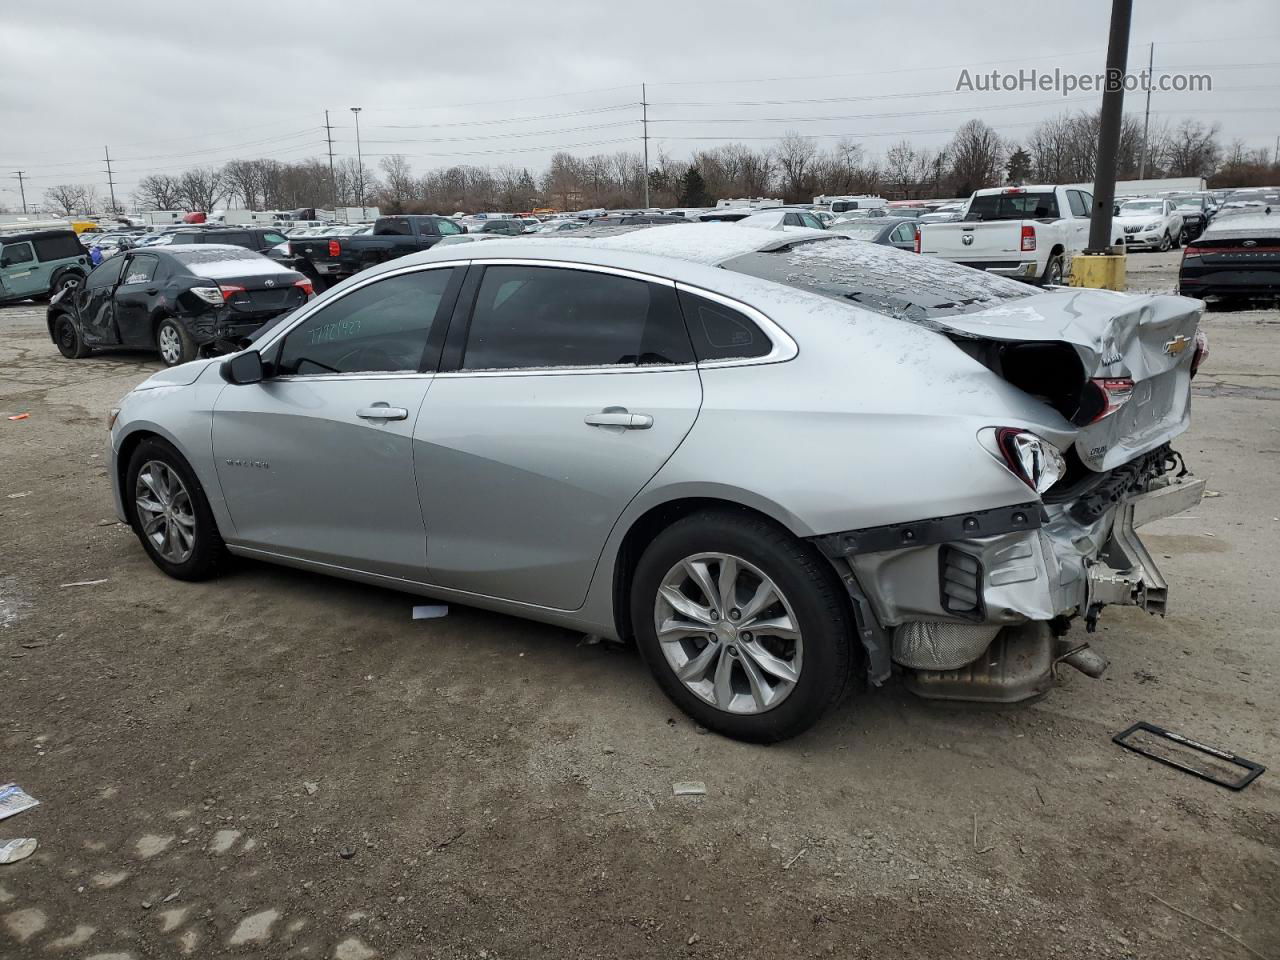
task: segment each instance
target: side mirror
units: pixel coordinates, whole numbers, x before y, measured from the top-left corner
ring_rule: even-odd
[[[264,378],[264,368],[261,356],[257,350],[251,350],[231,356],[221,364],[220,371],[222,378],[230,384],[243,385],[261,382]]]

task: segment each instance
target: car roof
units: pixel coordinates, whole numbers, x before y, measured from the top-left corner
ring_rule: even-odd
[[[78,237],[71,228],[55,229],[38,230],[9,233],[0,233],[0,244],[32,241],[42,239],[64,236],[68,234]]]

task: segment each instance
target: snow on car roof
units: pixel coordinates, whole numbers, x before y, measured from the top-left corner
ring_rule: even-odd
[[[176,244],[159,248],[163,253],[173,256],[199,276],[214,279],[274,274],[289,272],[288,268],[265,256],[242,247],[223,244]]]
[[[825,231],[797,229],[788,232],[744,226],[737,223],[703,223],[688,225],[662,225],[621,235],[591,240],[570,235],[559,242],[597,246],[613,250],[672,257],[706,265],[716,265],[737,256],[810,240],[834,240],[840,238]]]

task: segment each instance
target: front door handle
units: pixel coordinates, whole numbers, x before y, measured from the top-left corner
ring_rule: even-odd
[[[369,407],[356,410],[356,416],[363,419],[379,421],[404,420],[408,418],[408,410],[404,408],[392,407],[384,403],[377,403]]]
[[[650,429],[654,423],[652,415],[630,413],[623,408],[611,407],[599,413],[587,415],[583,420],[588,426],[617,427],[625,429]]]

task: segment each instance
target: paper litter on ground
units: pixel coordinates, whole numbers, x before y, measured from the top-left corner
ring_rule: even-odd
[[[13,783],[0,785],[0,821],[37,805],[39,801],[27,794],[20,787]]]
[[[38,846],[37,840],[33,838],[18,838],[7,841],[0,841],[0,865],[14,863],[24,859],[32,854]]]
[[[707,791],[705,783],[698,781],[682,781],[673,783],[673,796],[699,796],[706,795]]]

